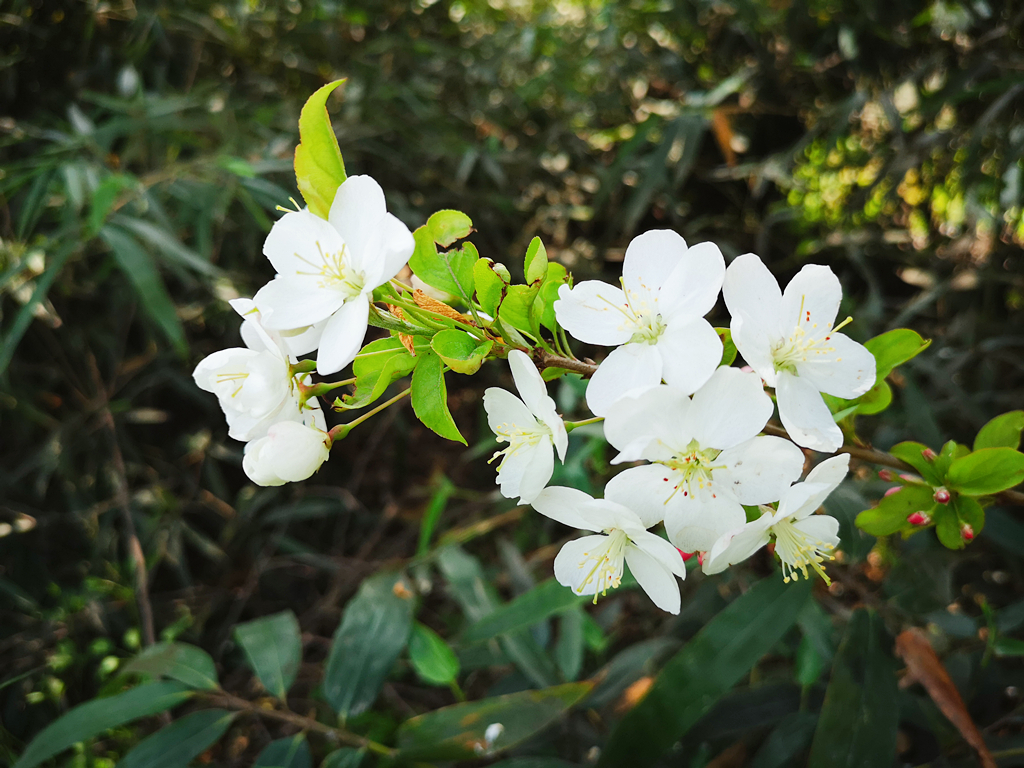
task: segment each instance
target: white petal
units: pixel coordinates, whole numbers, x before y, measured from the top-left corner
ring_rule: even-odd
[[[715,463],[724,464],[724,468],[715,470],[713,477],[716,486],[730,489],[740,503],[748,505],[765,504],[777,501],[802,472],[804,460],[803,452],[788,440],[771,436],[759,436],[721,453]]]
[[[639,516],[629,508],[606,498],[594,500],[585,504],[581,509],[581,513],[588,523],[587,529],[609,532],[615,529],[623,530],[630,535],[637,533],[641,534],[646,533],[644,525]]]
[[[628,307],[623,290],[599,281],[585,281],[571,288],[565,285],[559,288],[558,297],[553,306],[558,323],[573,337],[585,343],[609,346],[615,346],[626,343],[638,329],[631,315],[626,314]]]
[[[712,326],[701,317],[685,322],[677,321],[669,324],[659,338],[656,346],[663,363],[662,376],[667,383],[682,390],[689,395],[705,384],[718,367],[722,357],[723,347],[722,342]]]
[[[596,535],[583,537],[566,543],[559,552],[554,561],[554,574],[556,579],[560,584],[570,587],[577,595],[591,595],[595,593],[598,581],[594,579],[588,580],[594,567],[594,562],[588,555],[592,554],[594,550],[605,545],[607,537],[603,535]]]
[[[407,263],[415,248],[414,238],[408,227],[400,220],[392,214],[387,213],[381,223],[382,231],[381,251],[380,256],[383,262],[383,269],[378,279],[381,285],[396,276]]]
[[[773,406],[770,398],[765,392],[760,379],[756,374],[729,367],[719,367],[705,385],[694,394],[688,420],[691,434],[703,448],[727,449],[746,441],[762,430],[773,412]]]
[[[483,404],[487,415],[489,428],[497,435],[500,429],[507,431],[509,427],[514,427],[534,429],[536,425],[536,419],[524,403],[517,397],[511,393],[501,388],[491,387],[486,390],[483,397]]]
[[[512,350],[508,355],[508,360],[514,381],[521,397],[526,406],[536,415],[554,409],[554,404],[548,394],[546,385],[535,365],[525,353],[520,350]]]
[[[807,534],[821,543],[837,547],[840,541],[838,536],[839,524],[837,519],[828,515],[812,515],[806,518],[792,522],[793,527]]]
[[[338,310],[345,301],[344,293],[318,287],[316,279],[301,277],[279,277],[269,282],[258,291],[254,299],[260,310],[262,323],[265,328],[272,330],[285,330],[303,328],[328,318]]]
[[[386,212],[386,204],[383,191],[378,183],[368,175],[349,176],[337,190],[328,217],[330,224],[340,235],[349,250],[350,255],[365,254],[379,231]]]
[[[834,396],[848,399],[858,397],[866,392],[875,384],[876,364],[874,356],[863,346],[841,333],[836,333],[829,336],[829,341],[820,343],[821,352],[814,350],[808,351],[807,360],[796,363],[797,371],[800,377],[805,379],[819,390]]]
[[[850,455],[842,454],[830,458],[822,462],[813,468],[806,478],[807,483],[821,483],[835,488],[844,480],[849,470]]]
[[[768,529],[771,519],[771,515],[766,515],[725,534],[716,541],[704,559],[702,569],[705,574],[710,575],[721,572],[731,565],[738,563],[750,557],[759,549],[767,544],[771,538]]]
[[[758,256],[751,254],[744,254],[734,259],[726,271],[723,287],[723,295],[730,314],[734,319],[740,316],[762,329],[770,329],[770,334],[774,336],[778,326],[782,295],[777,281]]]
[[[274,224],[264,244],[263,252],[271,262],[279,276],[307,275],[312,272],[319,273],[325,254],[336,254],[346,246],[343,238],[331,224],[307,210],[297,212],[289,212]]]
[[[687,246],[685,240],[675,232],[670,230],[651,230],[636,237],[629,243],[624,257],[622,274],[624,289],[631,294],[630,299],[637,311],[645,303],[652,312],[657,303],[660,312],[659,294],[664,283],[687,255]]]
[[[645,527],[649,528],[664,519],[668,498],[672,495],[674,484],[673,475],[670,470],[657,463],[630,468],[612,478],[605,487],[605,498],[627,507],[639,517]]]
[[[660,563],[662,567],[679,577],[685,579],[686,573],[686,566],[678,549],[666,540],[655,534],[648,531],[642,531],[635,533],[631,533],[630,537],[635,546]]]
[[[607,414],[603,426],[606,440],[621,453],[612,460],[613,464],[645,458],[651,460],[662,458],[667,460],[676,452],[673,447],[680,450],[690,443],[691,437],[685,430],[685,417],[690,405],[690,400],[685,393],[673,387],[658,385],[619,399]]]
[[[659,562],[642,550],[633,546],[627,546],[625,553],[625,560],[631,572],[639,584],[657,606],[668,613],[679,614],[681,603],[679,586],[674,575]]]
[[[842,289],[838,279],[828,266],[809,264],[804,266],[790,282],[783,293],[778,326],[779,332],[784,336],[789,336],[797,326],[803,327],[808,335],[819,336],[827,328],[831,328],[836,318],[842,296]]]
[[[593,526],[593,519],[589,519],[583,514],[584,506],[595,500],[583,491],[572,488],[560,486],[549,486],[534,498],[531,504],[536,511],[569,527],[583,530],[600,531],[604,528]]]
[[[725,278],[725,261],[718,246],[710,242],[703,242],[689,248],[679,263],[663,283],[658,302],[658,310],[664,320],[668,322],[704,317],[715,306]]]
[[[824,452],[832,453],[842,446],[843,439],[842,433],[816,387],[803,379],[783,371],[778,376],[776,395],[780,417],[783,425],[794,442],[805,447]]]
[[[761,325],[757,320],[741,315],[734,315],[730,326],[733,342],[745,362],[770,386],[776,386],[776,376],[772,352],[774,341],[767,331],[767,327]]]
[[[321,338],[317,356],[317,371],[321,376],[335,373],[353,361],[361,346],[367,330],[369,303],[366,295],[360,294],[349,299],[330,319],[325,327]]]
[[[549,440],[543,440],[530,447],[521,449],[527,460],[523,469],[519,482],[518,492],[520,504],[531,504],[545,488],[553,473],[554,465],[554,454],[552,445]]]
[[[302,329],[298,329],[280,332],[281,341],[290,354],[297,357],[311,353],[318,348],[323,331],[328,321],[324,320]]]
[[[720,494],[700,493],[694,497],[689,496],[683,497],[681,493],[676,495],[670,503],[665,519],[665,526],[671,543],[684,552],[708,551],[722,535],[743,525],[746,518],[742,506],[729,494]]]
[[[595,415],[602,416],[607,415],[615,401],[637,389],[650,387],[661,382],[662,372],[662,358],[656,347],[646,343],[629,343],[614,349],[601,364],[589,382],[586,393],[586,400],[589,408]]]

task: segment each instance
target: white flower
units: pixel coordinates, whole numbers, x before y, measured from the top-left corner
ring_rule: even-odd
[[[625,562],[640,585],[658,607],[676,615],[680,609],[680,592],[675,577],[685,578],[686,570],[682,557],[673,545],[648,530],[639,516],[625,505],[607,499],[597,500],[582,491],[565,487],[553,486],[546,489],[531,502],[538,512],[571,527],[596,532],[600,535],[586,536],[566,543],[554,560],[554,574],[560,584],[570,587],[577,594],[599,596],[620,585]]]
[[[285,341],[276,333],[267,331],[261,324],[260,315],[250,300],[238,299],[231,302],[233,308],[244,318],[241,332],[247,348],[229,348],[213,353],[201,361],[194,370],[193,377],[200,389],[216,394],[227,419],[230,437],[244,442],[264,436],[271,425],[279,421],[301,421],[312,410],[321,408],[314,397],[303,403],[289,364],[294,360]],[[308,374],[303,382],[308,383]]]
[[[765,506],[761,507],[762,517],[724,535],[714,544],[703,563],[703,571],[708,574],[718,573],[727,567],[746,559],[775,538],[775,551],[782,563],[785,582],[799,577],[799,572],[807,579],[809,567],[830,584],[822,566],[823,562],[833,558],[832,554],[839,542],[838,536],[839,522],[831,516],[813,514],[846,476],[849,464],[849,455],[839,455],[824,461],[811,471],[804,482],[792,486],[783,494],[776,510]]]
[[[683,237],[669,230],[653,230],[634,238],[626,250],[620,289],[599,281],[585,281],[572,288],[561,286],[554,307],[558,323],[574,337],[586,343],[616,347],[601,364],[588,385],[586,397],[589,408],[597,415],[605,416],[614,401],[631,390],[666,382],[690,395],[708,380],[721,360],[723,348],[720,338],[703,316],[715,306],[726,269],[721,251],[712,243],[702,243],[688,249]]]
[[[552,448],[556,449],[560,460],[564,459],[568,443],[567,429],[557,413],[554,401],[548,396],[545,382],[528,356],[520,350],[513,350],[507,355],[515,383],[522,399],[501,388],[489,388],[484,392],[483,402],[490,427],[497,437],[498,442],[508,442],[508,447],[496,453],[491,461],[501,457],[497,479],[502,494],[508,498],[520,497],[520,503],[530,503],[535,496],[542,491],[552,475],[554,464]]]
[[[387,211],[383,193],[378,183],[368,176],[351,176],[338,188],[327,221],[306,210],[286,213],[274,226],[264,245],[264,252],[277,271],[277,277],[256,293],[255,302],[262,312],[265,328],[281,331],[297,331],[323,322],[317,358],[317,371],[323,375],[335,373],[354,360],[366,332],[370,298],[374,289],[392,279],[406,263],[414,250],[413,236],[402,222]]]
[[[806,447],[825,452],[834,452],[843,444],[843,436],[819,392],[847,399],[858,397],[868,391],[875,383],[875,359],[866,348],[837,331],[851,320],[833,326],[842,296],[842,287],[830,268],[817,265],[806,265],[790,282],[783,293],[773,275],[755,254],[746,254],[735,259],[727,269],[723,291],[725,300],[732,317],[731,328],[733,341],[747,363],[775,390],[781,421],[794,441]]]
[[[757,375],[722,366],[691,399],[679,390],[662,384],[617,401],[604,424],[606,439],[621,452],[612,463],[645,459],[653,463],[627,469],[608,482],[604,497],[629,505],[648,527],[663,519],[671,542],[684,552],[707,551],[722,534],[743,524],[746,518],[742,505],[762,504],[777,500],[785,489],[802,474],[803,452],[790,442],[776,437],[758,436],[774,409]]]
[[[329,456],[330,442],[321,411],[317,409],[315,413],[319,418],[310,418],[308,424],[286,421],[273,424],[265,436],[246,444],[243,460],[243,469],[248,477],[255,483],[262,486],[277,486],[289,482],[297,482],[309,478]]]

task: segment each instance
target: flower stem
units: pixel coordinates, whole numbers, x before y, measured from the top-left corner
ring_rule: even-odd
[[[347,436],[351,429],[411,394],[411,386],[383,403],[361,415],[348,423],[335,426],[328,433],[333,442],[342,439]]]
[[[604,421],[604,417],[598,417],[600,416],[575,422],[565,422],[566,431],[570,432],[579,427]]]

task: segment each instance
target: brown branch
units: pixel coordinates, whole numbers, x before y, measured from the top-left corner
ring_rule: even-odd
[[[359,748],[363,748],[381,755],[392,756],[396,754],[396,750],[342,728],[329,726],[313,718],[304,716],[288,710],[269,709],[240,697],[221,691],[208,693],[204,692],[197,694],[198,698],[214,706],[245,712],[268,719],[292,725],[302,730],[316,732],[336,742]]]
[[[541,369],[548,368],[559,368],[574,372],[579,373],[585,377],[590,377],[597,371],[598,365],[556,355],[549,353],[542,349],[536,348],[534,358],[536,363]]]

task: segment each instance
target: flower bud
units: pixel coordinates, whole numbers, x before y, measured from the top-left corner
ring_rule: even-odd
[[[922,511],[918,511],[913,513],[907,517],[907,521],[913,525],[918,526],[928,525],[931,521],[930,517]]]
[[[909,474],[900,474],[899,478],[909,483],[920,484],[921,482],[921,478],[917,476]]]
[[[328,435],[320,429],[289,421],[272,424],[266,436],[246,444],[243,462],[243,469],[248,477],[255,483],[262,486],[276,486],[309,478],[329,456]]]
[[[695,552],[691,552],[687,553],[678,548],[676,548],[684,562],[688,561],[690,559],[694,556]]]
[[[883,469],[878,472],[878,477],[882,480],[887,482],[891,482],[895,480],[895,475],[891,470],[887,469]]]
[[[933,495],[933,499],[940,504],[948,504],[951,499],[951,494],[945,487],[941,487],[936,489]]]
[[[961,536],[965,541],[969,541],[973,539],[975,535],[973,528],[970,524],[965,523],[961,525]]]
[[[937,457],[935,451],[929,448],[926,448],[920,452],[924,459],[929,462],[933,462]]]
[[[902,486],[895,486],[886,490],[883,497],[888,497],[902,490]]]

